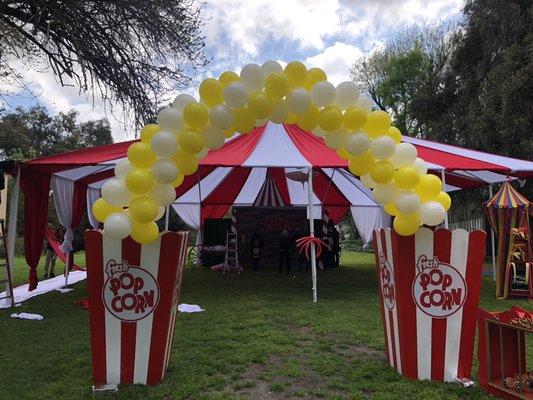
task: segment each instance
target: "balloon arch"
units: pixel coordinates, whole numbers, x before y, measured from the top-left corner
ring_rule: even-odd
[[[140,132],[140,141],[129,146],[126,159],[115,166],[115,177],[104,184],[101,191],[102,197],[93,205],[93,214],[104,226],[105,234],[116,239],[122,239],[130,235],[137,243],[146,244],[158,239],[159,231],[156,221],[162,217],[166,206],[175,200],[175,188],[182,183],[185,175],[194,174],[198,168],[198,160],[204,157],[210,149],[218,149],[237,132],[243,135],[268,122],[294,124],[323,138],[327,146],[336,150],[339,156],[349,161],[349,172],[361,177],[362,182],[373,190],[374,197],[394,219],[393,228],[401,235],[413,235],[422,224],[433,226],[441,224],[451,204],[450,197],[443,191],[442,182],[437,176],[427,173],[427,163],[417,156],[417,149],[411,144],[402,142],[402,133],[391,124],[391,116],[383,110],[372,110],[372,100],[361,93],[352,81],[343,82],[336,86],[327,81],[326,73],[318,68],[307,69],[301,62],[292,61],[283,68],[277,61],[267,61],[263,65],[249,64],[243,67],[239,75],[231,71],[223,72],[218,79],[208,77],[199,86],[200,102],[188,94],[179,94],[171,105],[160,111],[156,124],[148,124]]]

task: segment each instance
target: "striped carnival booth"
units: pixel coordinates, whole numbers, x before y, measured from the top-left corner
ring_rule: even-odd
[[[403,237],[388,228],[374,231],[374,246],[377,274],[380,291],[382,318],[386,352],[390,365],[405,377],[417,380],[432,380],[452,382],[458,379],[470,379],[476,326],[476,315],[480,293],[482,266],[485,250],[486,233],[479,230],[470,233],[461,229],[452,232],[446,229],[431,230],[423,227],[415,235]]]
[[[222,148],[210,151],[199,163],[198,173],[185,177],[183,184],[176,189],[176,200],[172,207],[182,220],[193,230],[199,230],[206,218],[220,218],[226,215],[232,206],[252,206],[256,204],[274,204],[280,206],[308,206],[309,200],[305,182],[293,178],[313,170],[312,207],[314,218],[319,219],[325,214],[336,224],[349,211],[352,215],[357,229],[364,242],[371,241],[373,229],[390,225],[390,218],[374,200],[370,191],[347,170],[347,162],[326,146],[323,139],[290,124],[274,124],[270,122],[246,135],[239,135],[227,140]],[[113,176],[115,164],[126,157],[126,151],[132,140],[33,160],[17,165],[13,172],[14,177],[20,171],[20,186],[25,193],[25,257],[30,268],[31,288],[37,285],[36,269],[40,257],[47,218],[47,201],[51,187],[58,217],[67,232],[65,238],[70,239],[72,229],[78,226],[85,211],[94,229],[100,226],[91,213],[92,204],[99,198],[102,185]],[[442,177],[448,192],[506,181],[508,176],[523,178],[533,175],[533,162],[509,158],[405,136],[404,140],[411,143],[417,148],[419,156],[428,162],[429,171]]]

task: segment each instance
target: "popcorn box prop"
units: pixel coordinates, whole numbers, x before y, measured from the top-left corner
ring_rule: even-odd
[[[162,380],[169,361],[182,279],[184,262],[187,246],[188,232],[163,232],[155,242],[145,245],[138,244],[129,237],[123,240],[118,240],[107,237],[99,231],[86,231],[85,238],[88,279],[93,381],[95,389],[115,386],[119,384],[135,384],[156,385]]]
[[[387,356],[390,365],[406,378],[423,380],[452,381],[463,378],[470,379],[476,324],[476,313],[479,297],[486,234],[482,231],[469,232],[460,229],[452,232],[446,229],[431,230],[423,227],[415,235],[404,237],[388,228],[374,231],[374,248],[381,304],[382,318]]]
[[[478,349],[479,369],[478,376],[480,386],[496,397],[508,399],[533,399],[533,370],[531,365],[527,365],[526,334],[533,335],[533,312],[527,311],[518,307],[512,307],[506,312],[490,312],[480,308],[478,312],[478,322],[479,332]]]

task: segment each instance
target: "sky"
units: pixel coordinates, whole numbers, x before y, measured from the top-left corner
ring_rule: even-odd
[[[206,39],[206,54],[210,62],[206,69],[197,74],[194,84],[182,90],[193,95],[197,93],[196,86],[206,77],[217,77],[225,70],[239,71],[247,62],[261,64],[270,58],[284,63],[296,60],[304,62],[308,68],[317,67],[324,69],[332,83],[336,84],[349,79],[349,68],[365,54],[381,47],[407,27],[413,25],[437,24],[445,20],[459,18],[465,0],[259,0],[205,0],[201,13],[204,21],[202,29]],[[37,99],[25,90],[9,98],[8,109],[18,106],[29,107],[39,104],[47,108],[51,114],[73,110],[79,111],[79,120],[83,121],[105,117],[109,118],[115,142],[131,139],[136,135],[127,117],[116,107],[112,115],[99,97],[94,99],[78,92],[76,87],[62,87],[50,71],[28,69],[23,65],[15,64],[14,68],[21,73],[30,86],[32,92],[38,94]]]

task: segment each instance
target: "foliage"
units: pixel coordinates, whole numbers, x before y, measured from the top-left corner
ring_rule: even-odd
[[[110,126],[106,118],[84,122],[77,122],[78,112],[72,111],[51,116],[47,113],[45,108],[35,107],[29,110],[18,108],[15,112],[0,114],[0,148],[4,149],[8,158],[21,161],[37,157],[47,156],[77,149],[112,143],[112,139]]]
[[[199,7],[191,0],[162,0],[152,1],[136,0],[88,1],[76,2],[59,0],[0,1],[0,79],[28,91],[28,84],[17,71],[17,61],[42,69],[50,68],[61,85],[77,85],[82,92],[90,92],[94,96],[119,102],[124,108],[133,110],[136,124],[153,121],[162,98],[172,90],[189,85],[195,69],[205,65],[206,61],[203,53],[204,39],[200,33]]]
[[[423,137],[466,147],[530,160],[533,149],[533,44],[533,3],[528,0],[468,0],[464,9],[465,19],[458,27],[414,29],[407,30],[383,49],[366,56],[362,63],[353,66],[352,76],[362,89],[369,92],[377,105],[393,112],[395,123],[405,134]]]
[[[319,302],[315,304],[311,301],[311,275],[279,276],[275,265],[271,270],[222,277],[210,271],[185,271],[181,302],[201,305],[207,311],[195,314],[180,314],[177,320],[169,368],[161,385],[150,387],[138,385],[120,386],[116,400],[164,399],[311,398],[334,399],[468,399],[492,399],[478,387],[464,388],[458,384],[408,380],[401,377],[384,361],[384,339],[378,302],[374,258],[372,254],[344,252],[341,263],[344,267],[334,271],[318,272]],[[80,282],[70,294],[52,292],[27,301],[15,311],[39,313],[45,317],[43,321],[14,320],[8,317],[14,310],[0,310],[0,328],[3,344],[0,348],[0,359],[4,361],[0,382],[3,399],[94,399],[91,389],[91,363],[88,315],[73,302],[87,298],[86,282]],[[489,277],[482,282],[481,306],[495,311],[515,305],[531,309],[527,301],[499,301],[494,298],[494,284]],[[28,272],[17,259],[15,277],[22,273],[23,283]],[[59,261],[55,272],[61,271],[62,265]],[[529,363],[533,354],[529,345]],[[267,391],[277,389],[276,396]]]

